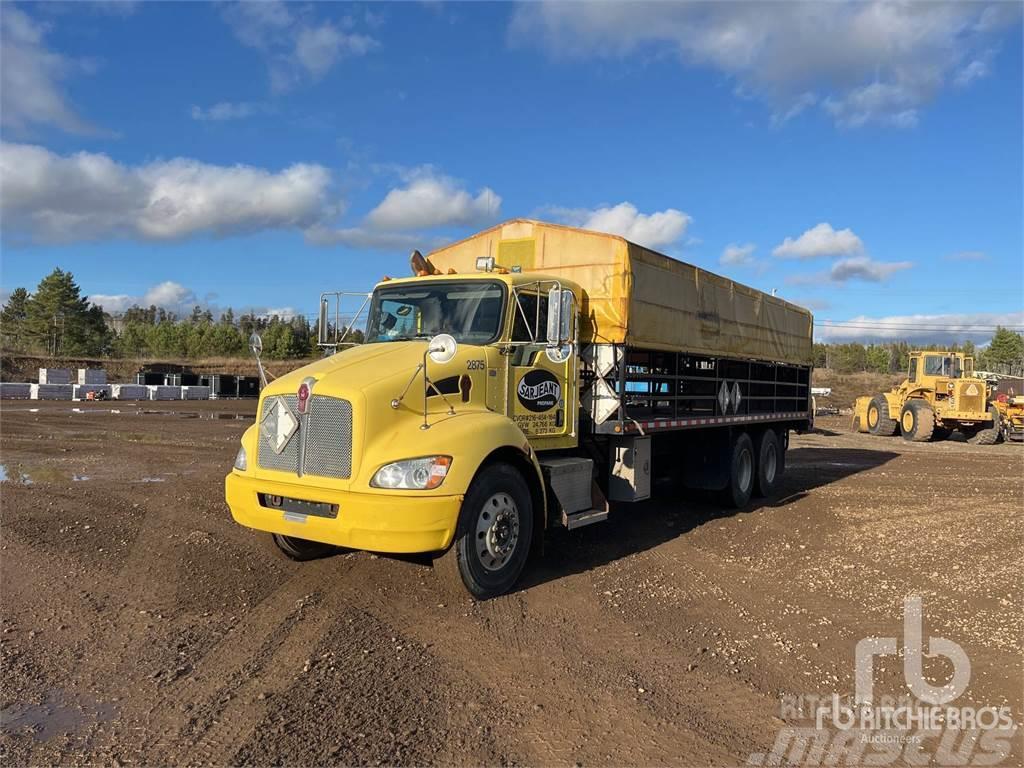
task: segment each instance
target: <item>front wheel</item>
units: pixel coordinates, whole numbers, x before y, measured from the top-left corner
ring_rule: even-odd
[[[503,594],[511,589],[521,574],[528,556],[533,533],[533,513],[530,491],[521,473],[511,465],[502,463],[485,467],[474,480],[463,501],[453,543],[447,552],[434,562],[434,568],[447,587],[467,590],[475,599],[484,600]]]
[[[995,406],[991,406],[988,411],[992,418],[992,427],[977,430],[967,433],[967,439],[969,443],[981,445],[992,445],[998,442],[1001,437],[1001,416],[999,411]]]
[[[296,561],[309,561],[327,556],[337,551],[338,547],[332,545],[274,533],[271,537],[278,552],[288,559]]]

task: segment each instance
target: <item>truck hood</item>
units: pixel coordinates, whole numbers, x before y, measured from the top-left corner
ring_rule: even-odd
[[[308,377],[316,379],[315,393],[319,395],[343,396],[354,391],[363,391],[370,385],[399,374],[410,377],[422,361],[428,340],[420,340],[388,342],[353,346],[328,357],[297,369],[269,383],[262,395],[295,394],[301,382]]]

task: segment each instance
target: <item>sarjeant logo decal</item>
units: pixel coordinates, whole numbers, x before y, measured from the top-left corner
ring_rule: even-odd
[[[561,398],[561,389],[559,381],[551,372],[544,370],[532,370],[524,375],[520,380],[517,390],[517,395],[521,404],[528,409],[535,412],[541,412],[549,410],[557,405]]]

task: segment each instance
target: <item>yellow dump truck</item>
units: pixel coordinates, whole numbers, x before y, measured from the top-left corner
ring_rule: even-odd
[[[901,384],[890,391],[858,398],[854,407],[853,426],[859,431],[882,436],[893,436],[898,432],[908,441],[923,442],[935,439],[945,439],[954,430],[960,431],[971,443],[992,444],[998,441],[1001,435],[999,410],[988,402],[989,386],[985,379],[974,374],[974,358],[961,354],[933,350],[912,352],[909,357],[908,376]]]
[[[545,530],[560,527],[571,530],[607,519],[610,501],[624,505],[649,498],[655,475],[721,492],[729,505],[744,506],[753,494],[771,495],[783,475],[789,431],[811,427],[812,316],[803,308],[610,235],[528,220],[512,220],[425,256],[413,252],[411,277],[382,280],[366,297],[365,343],[346,347],[338,307],[342,292],[321,295],[319,334],[329,356],[269,383],[262,391],[256,423],[244,433],[234,468],[226,479],[226,499],[236,522],[271,534],[279,549],[293,559],[310,559],[339,546],[389,553],[432,553],[437,573],[481,599],[505,592],[516,582],[530,553],[543,547]]]

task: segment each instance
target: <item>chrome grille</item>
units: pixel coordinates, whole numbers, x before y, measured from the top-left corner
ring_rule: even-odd
[[[306,440],[303,467],[303,474],[344,479],[351,477],[352,455],[352,410],[350,401],[336,398],[315,395],[310,398],[308,414],[300,418],[300,427],[280,454],[275,453],[268,438],[260,431],[258,446],[258,463],[261,468],[297,473],[299,466],[299,447],[302,440]],[[297,395],[282,396],[294,413],[298,414]]]
[[[340,478],[349,478],[351,474],[352,454],[352,409],[349,401],[335,398],[312,396],[310,403],[309,415],[299,429],[307,429],[304,463],[304,472],[308,474]]]

